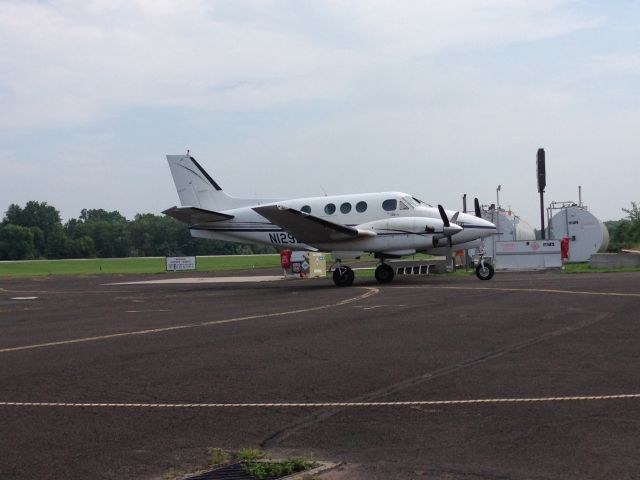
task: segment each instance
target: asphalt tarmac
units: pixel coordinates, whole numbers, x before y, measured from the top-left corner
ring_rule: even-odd
[[[470,275],[402,278],[382,287],[373,280],[357,278],[354,288],[335,288],[330,280],[295,280],[247,283],[107,284],[169,277],[165,276],[109,276],[0,279],[0,479],[153,479],[171,470],[190,472],[203,465],[209,446],[232,450],[256,446],[276,456],[308,456],[345,464],[321,479],[628,479],[640,477],[640,273],[573,274],[551,273],[500,273],[486,283]],[[256,275],[278,274],[259,270]]]

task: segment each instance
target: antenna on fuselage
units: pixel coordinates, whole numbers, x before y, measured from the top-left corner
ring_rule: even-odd
[[[325,197],[329,196],[328,195],[323,186],[321,185],[320,184],[320,188],[324,194]]]

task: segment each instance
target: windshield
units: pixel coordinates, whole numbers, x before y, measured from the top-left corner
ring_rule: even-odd
[[[403,198],[407,201],[409,201],[405,199],[411,199],[412,202],[414,202],[410,204],[415,207],[415,206],[422,205],[429,207],[431,207],[433,206],[415,197],[405,197]]]

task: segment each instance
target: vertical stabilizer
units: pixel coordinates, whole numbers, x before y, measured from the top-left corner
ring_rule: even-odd
[[[229,196],[221,188],[193,157],[189,155],[166,155],[180,200],[181,205],[197,207],[208,210],[218,211],[231,209],[258,203],[254,200],[239,199]]]

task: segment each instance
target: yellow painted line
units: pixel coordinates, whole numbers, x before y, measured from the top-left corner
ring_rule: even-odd
[[[354,408],[387,407],[448,406],[488,404],[511,404],[534,403],[567,402],[602,401],[633,399],[640,399],[640,394],[620,394],[618,395],[583,396],[551,397],[519,398],[504,398],[449,400],[400,401],[380,402],[323,402],[301,403],[79,403],[57,402],[0,402],[0,407],[76,408],[153,409],[224,409],[235,408],[239,409],[296,408]]]
[[[363,294],[331,304],[287,311],[253,315],[220,320],[201,322],[134,331],[73,339],[7,348],[0,349],[0,353],[5,353],[49,347],[104,340],[130,336],[154,334],[187,329],[234,323],[250,320],[276,317],[300,314],[337,307],[360,301],[379,293],[379,289],[372,287],[355,287],[367,290]]]
[[[444,289],[453,290],[476,291],[518,292],[550,293],[561,294],[586,295],[599,296],[626,297],[640,297],[640,293],[603,292],[582,291],[578,291],[555,289],[521,288],[485,287],[469,287],[447,286],[395,286],[391,288],[404,289]]]

